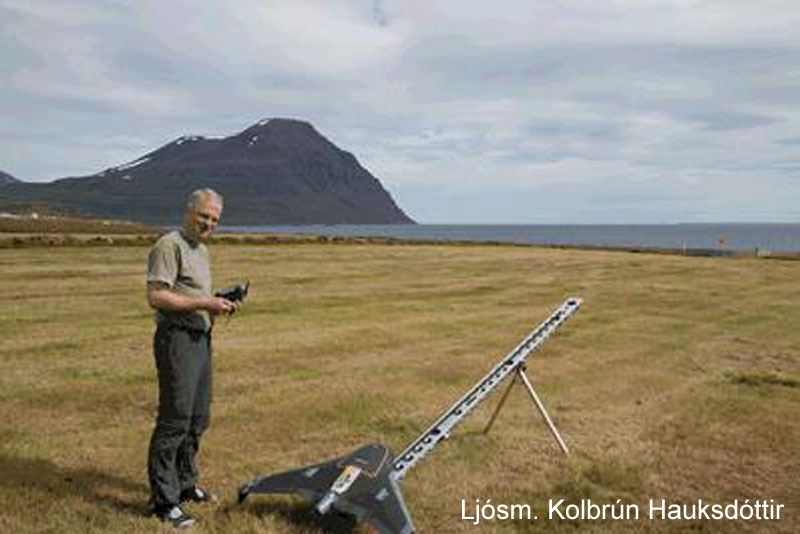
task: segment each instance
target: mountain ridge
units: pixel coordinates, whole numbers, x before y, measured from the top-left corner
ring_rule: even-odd
[[[9,173],[0,170],[0,186],[15,183],[20,183],[21,181]]]
[[[277,118],[262,120],[231,136],[220,138],[209,138],[197,135],[182,136],[131,161],[87,176],[61,178],[45,184],[13,182],[3,188],[4,197],[47,202],[104,217],[129,219],[150,224],[179,224],[182,203],[192,190],[202,187],[213,187],[225,197],[224,223],[235,225],[284,224],[414,224],[413,220],[402,211],[378,180],[349,152],[342,150],[318,132],[310,123],[294,119]]]

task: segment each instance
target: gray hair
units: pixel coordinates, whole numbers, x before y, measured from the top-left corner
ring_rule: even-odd
[[[194,210],[196,207],[202,200],[207,199],[217,204],[221,207],[223,206],[223,196],[212,189],[208,188],[204,188],[202,189],[198,189],[192,192],[189,197],[186,206],[186,210]]]

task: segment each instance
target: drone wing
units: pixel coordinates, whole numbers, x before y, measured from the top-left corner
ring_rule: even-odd
[[[239,500],[240,504],[250,493],[265,493],[269,494],[280,493],[298,493],[310,499],[316,500],[322,497],[338,476],[341,469],[338,465],[339,459],[335,459],[330,461],[259,478],[245,484],[239,489]]]

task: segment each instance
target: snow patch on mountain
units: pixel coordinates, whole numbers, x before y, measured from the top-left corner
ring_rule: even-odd
[[[150,157],[144,157],[123,165],[118,166],[113,169],[119,171],[128,170],[138,166],[150,160]]]

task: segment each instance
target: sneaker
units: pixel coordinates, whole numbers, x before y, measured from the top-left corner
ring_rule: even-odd
[[[191,528],[194,524],[195,520],[191,515],[187,514],[177,505],[160,508],[162,509],[156,508],[153,513],[163,521],[171,523],[173,527],[181,529]]]
[[[180,501],[183,502],[205,503],[218,501],[218,497],[209,491],[199,487],[200,486],[193,486],[193,487],[182,491],[180,495]]]

